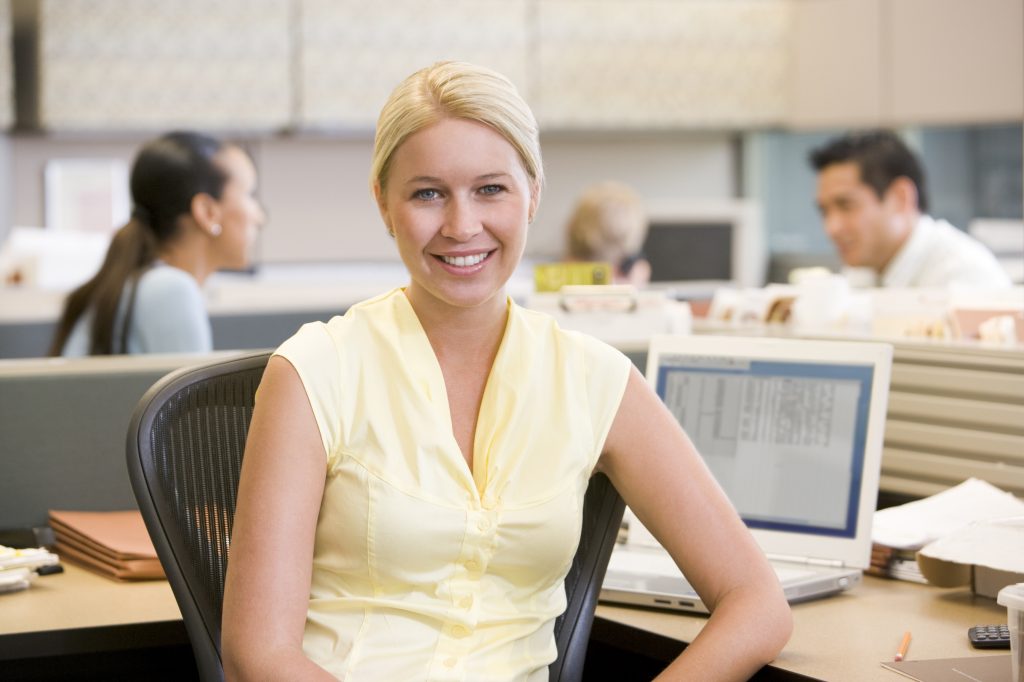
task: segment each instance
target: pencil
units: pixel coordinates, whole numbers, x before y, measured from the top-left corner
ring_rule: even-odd
[[[904,634],[894,659],[897,662],[904,660],[911,640],[911,632],[907,630]]]

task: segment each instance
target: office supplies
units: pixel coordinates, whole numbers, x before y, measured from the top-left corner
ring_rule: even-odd
[[[11,547],[0,545],[0,571],[5,571],[24,568],[30,570],[36,570],[44,566],[55,565],[59,562],[58,556],[43,548],[32,548],[16,549]]]
[[[1017,682],[1024,680],[1024,582],[1002,588],[997,596],[997,603],[1007,608],[1008,631],[1011,653],[1012,678]]]
[[[947,587],[970,584],[977,595],[996,597],[1000,589],[1008,585],[1024,581],[1024,554],[1019,550],[1024,544],[1024,514],[1015,517],[989,519],[974,522],[924,546],[917,554],[917,560],[922,573],[932,584]]]
[[[689,302],[673,300],[665,291],[637,290],[630,285],[582,286],[567,286],[557,293],[543,292],[530,294],[524,301],[524,307],[544,312],[552,316],[561,328],[589,334],[627,353],[646,353],[651,337],[656,334],[690,334],[692,327],[692,313]]]
[[[31,570],[26,568],[18,568],[0,571],[0,594],[10,592],[14,592],[26,589],[31,586],[32,581],[35,577],[35,573]]]
[[[58,554],[66,558],[70,558],[109,577],[128,580],[163,578],[164,573],[139,511],[82,512],[50,510],[50,524],[54,529],[57,541],[55,548]]]
[[[906,631],[903,636],[902,640],[894,657],[895,662],[902,661],[905,659],[911,640],[911,631]]]
[[[927,544],[960,530],[974,522],[1013,516],[1024,516],[1024,502],[984,480],[969,478],[961,483],[936,494],[901,505],[879,510],[875,513],[872,535],[874,541],[889,547],[900,549],[918,550]]]
[[[919,682],[1011,682],[1010,656],[1006,655],[957,658],[950,658],[892,662],[881,662],[882,667],[894,671]]]
[[[59,567],[59,558],[45,549],[35,548],[16,549],[8,546],[0,545],[0,593],[19,591],[30,587],[36,575],[46,568]]]
[[[534,266],[534,273],[535,291],[540,292],[557,292],[565,286],[604,285],[612,285],[612,273],[611,264],[604,262],[560,262],[558,263],[542,263]]]
[[[972,647],[983,649],[1006,649],[1010,648],[1010,635],[1008,625],[1003,624],[1001,625],[983,625],[973,626],[968,629],[968,637]]]
[[[872,564],[868,570],[878,575],[917,582],[929,582],[922,573],[917,560],[917,552],[930,542],[949,535],[976,521],[1014,515],[1024,515],[1024,502],[983,480],[970,478],[957,485],[929,497],[877,511],[874,516],[873,529]]]
[[[896,579],[925,584],[927,581],[921,573],[916,560],[916,550],[910,549],[896,549],[873,541],[871,553],[871,563],[865,572],[877,576]]]
[[[775,566],[789,601],[800,601],[838,592],[857,584],[870,560],[872,516],[876,500],[892,353],[886,344],[742,337],[699,337],[655,336],[648,354],[647,376],[662,399],[679,420],[763,550]],[[707,613],[707,608],[680,574],[671,558],[633,518],[627,543],[616,547],[603,585],[602,600]]]

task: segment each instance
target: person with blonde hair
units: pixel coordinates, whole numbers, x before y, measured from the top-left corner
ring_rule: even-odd
[[[589,187],[580,195],[567,225],[566,256],[570,261],[608,262],[612,267],[614,282],[643,287],[650,281],[651,266],[642,253],[642,247],[649,228],[648,219],[642,198],[629,185],[614,181],[605,181]]]
[[[441,62],[410,75],[392,94],[380,112],[370,184],[384,223],[410,276],[407,285],[354,305],[342,316],[304,326],[272,355],[260,385],[243,461],[223,605],[222,657],[228,679],[458,680],[545,680],[557,652],[552,630],[566,603],[564,581],[580,538],[584,495],[592,472],[605,472],[645,525],[662,541],[714,611],[701,634],[665,672],[665,678],[746,679],[779,652],[791,632],[791,614],[773,570],[677,422],[624,355],[590,336],[559,329],[549,316],[517,306],[505,288],[523,253],[529,224],[540,200],[543,177],[537,125],[528,107],[508,79],[488,69],[460,62]]]

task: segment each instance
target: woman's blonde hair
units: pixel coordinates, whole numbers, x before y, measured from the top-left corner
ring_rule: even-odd
[[[642,199],[631,187],[618,182],[608,181],[591,186],[580,196],[567,227],[567,257],[576,260],[608,262],[617,267],[626,259],[637,256],[645,240],[648,229],[648,220]]]
[[[517,150],[528,176],[539,186],[544,181],[537,123],[530,109],[511,82],[504,76],[487,68],[464,62],[442,61],[413,73],[395,88],[382,109],[377,123],[370,177],[371,188],[376,182],[384,191],[392,157],[395,151],[409,136],[430,125],[446,118],[459,118],[479,122],[497,131]]]

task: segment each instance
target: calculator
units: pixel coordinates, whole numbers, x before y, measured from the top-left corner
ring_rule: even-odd
[[[1010,637],[1008,625],[1003,624],[1001,625],[981,625],[970,627],[968,633],[971,645],[976,648],[994,649],[1005,648],[1010,648]]]

